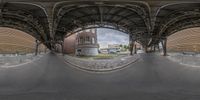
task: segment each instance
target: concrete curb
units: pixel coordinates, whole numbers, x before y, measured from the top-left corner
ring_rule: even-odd
[[[91,72],[98,72],[96,73],[100,72],[104,73],[102,72],[109,72],[122,69],[127,67],[129,65],[138,61],[140,57],[141,56],[137,55],[138,57],[134,60],[126,64],[112,68],[100,69],[92,69],[84,67],[81,67],[80,65],[72,63],[64,59],[65,62],[73,66],[74,66],[79,69]]]

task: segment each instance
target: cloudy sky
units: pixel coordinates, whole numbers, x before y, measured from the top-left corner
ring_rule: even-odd
[[[97,31],[97,35],[98,43],[100,44],[100,48],[107,48],[108,44],[121,44],[125,45],[126,43],[126,46],[129,42],[129,35],[125,33],[115,30],[103,28],[98,28]]]

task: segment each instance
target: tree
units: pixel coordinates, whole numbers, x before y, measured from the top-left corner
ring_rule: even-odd
[[[122,44],[119,45],[122,49],[123,45]]]
[[[124,45],[124,49],[126,50],[130,48],[129,47],[128,45]]]
[[[126,45],[122,46],[125,48],[123,49],[127,49],[127,46]]]

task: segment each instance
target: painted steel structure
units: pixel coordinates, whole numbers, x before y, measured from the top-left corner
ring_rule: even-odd
[[[145,48],[158,45],[159,41],[163,41],[164,51],[166,51],[166,44],[167,40],[166,37],[174,33],[183,29],[200,26],[200,0],[139,0],[141,1],[133,0],[64,0],[1,0],[0,5],[0,27],[6,27],[15,28],[23,31],[33,36],[40,41],[45,44],[48,48],[52,50],[55,48],[55,44],[63,44],[64,36],[68,33],[73,33],[73,31],[86,29],[92,27],[106,27],[118,30],[123,31],[129,34],[132,41],[137,41],[141,43]]]

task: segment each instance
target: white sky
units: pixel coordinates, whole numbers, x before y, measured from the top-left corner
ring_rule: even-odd
[[[97,39],[100,46],[100,48],[107,48],[108,46],[108,44],[119,44],[128,45],[129,41],[129,35],[125,33],[115,30],[103,28],[98,28],[97,31]]]

